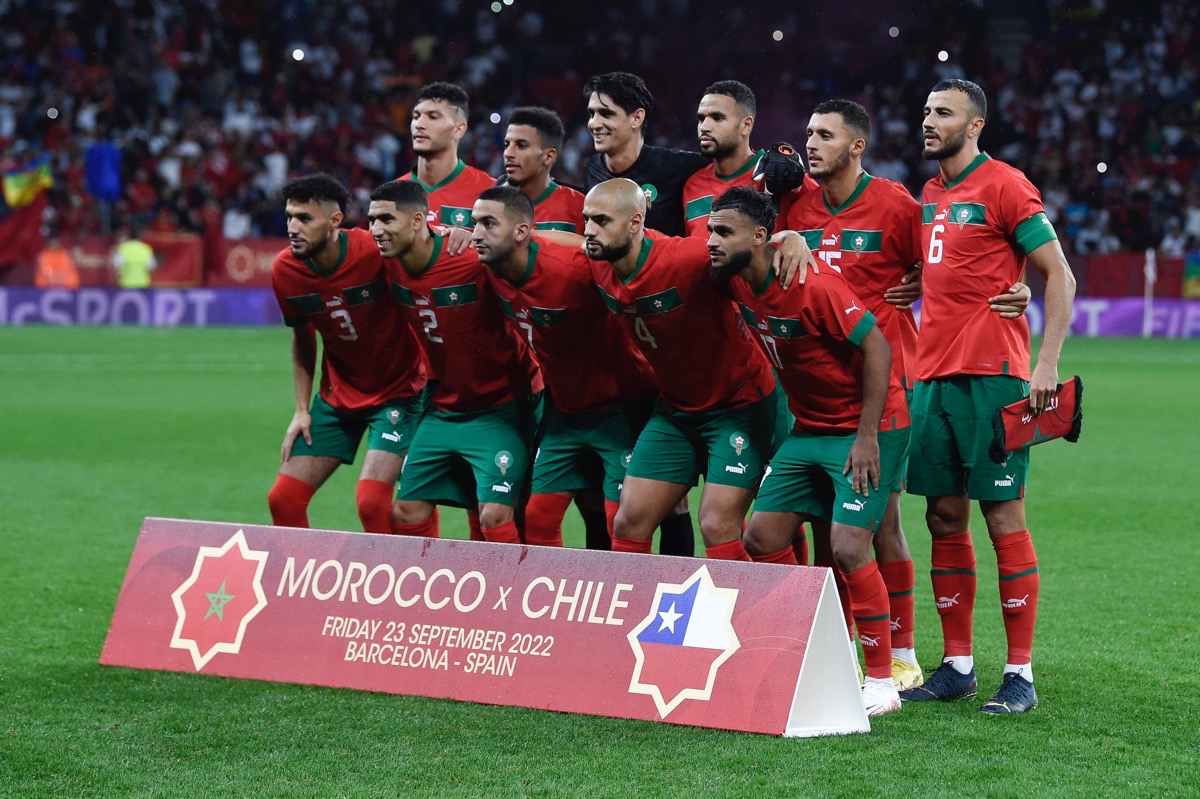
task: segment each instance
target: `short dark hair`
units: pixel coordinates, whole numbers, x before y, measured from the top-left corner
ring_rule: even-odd
[[[932,88],[930,92],[938,92],[954,90],[965,93],[968,97],[974,114],[986,120],[987,112],[987,100],[983,89],[977,84],[971,81],[963,79],[948,79],[939,82]]]
[[[605,94],[628,115],[640,108],[644,109],[648,119],[654,107],[654,99],[642,78],[631,73],[617,71],[594,76],[588,80],[584,87],[584,97],[589,99],[593,93]]]
[[[835,113],[841,116],[846,127],[869,144],[871,137],[871,120],[865,108],[859,103],[843,99],[831,99],[818,104],[813,110],[813,114],[826,114]]]
[[[284,184],[281,191],[284,202],[291,200],[302,203],[314,202],[335,202],[343,214],[346,212],[350,196],[348,189],[339,181],[328,173],[318,173],[291,179]]]
[[[394,180],[383,184],[374,189],[370,196],[370,201],[391,201],[399,208],[419,208],[424,211],[428,211],[428,198],[425,190],[417,181],[403,180]]]
[[[530,224],[534,222],[535,210],[532,202],[524,192],[512,186],[496,186],[485,190],[479,194],[478,201],[493,201],[501,203],[507,211],[511,212]]]
[[[777,214],[768,196],[751,186],[737,186],[727,190],[714,200],[711,207],[711,213],[723,210],[733,210],[752,220],[757,225],[766,228],[768,232],[773,232]]]
[[[413,102],[414,107],[421,102],[425,100],[443,101],[457,109],[465,120],[468,115],[469,96],[463,88],[455,84],[447,82],[434,82],[424,86],[415,94]]]
[[[747,116],[756,116],[756,98],[751,89],[745,84],[735,80],[722,80],[712,84],[705,89],[705,94],[717,94],[727,96],[733,99],[740,110]]]
[[[509,126],[516,125],[523,125],[532,127],[537,130],[543,147],[560,151],[565,137],[565,129],[563,123],[556,113],[547,108],[526,106],[514,109],[509,115],[507,123]]]

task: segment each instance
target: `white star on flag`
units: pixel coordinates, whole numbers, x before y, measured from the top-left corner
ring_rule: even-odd
[[[659,631],[668,629],[673,633],[675,632],[674,628],[675,622],[684,615],[675,611],[675,604],[673,601],[670,607],[667,611],[662,611],[658,614],[662,620]]]

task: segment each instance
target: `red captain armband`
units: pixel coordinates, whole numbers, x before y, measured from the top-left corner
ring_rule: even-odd
[[[1068,383],[1059,385],[1041,416],[1034,417],[1030,411],[1028,399],[1023,399],[1005,406],[994,413],[992,422],[994,434],[989,453],[992,460],[998,463],[1005,462],[1008,453],[1040,443],[1058,438],[1074,443],[1080,436],[1082,420],[1082,382],[1079,376],[1074,376]]]

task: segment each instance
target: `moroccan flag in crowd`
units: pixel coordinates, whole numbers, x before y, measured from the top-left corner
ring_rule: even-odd
[[[30,205],[43,190],[53,186],[49,157],[42,157],[24,165],[8,170],[5,174],[3,180],[4,201],[9,208],[15,210]]]

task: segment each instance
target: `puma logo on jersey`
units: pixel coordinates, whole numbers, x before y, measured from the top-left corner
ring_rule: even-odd
[[[854,311],[859,310],[863,310],[857,306],[855,301],[850,308],[845,309],[844,313],[848,315]]]
[[[726,465],[725,471],[741,475],[745,474],[747,467],[745,464],[739,463],[735,466]]]
[[[859,638],[863,647],[878,647],[879,645],[880,636],[871,637],[873,636],[863,635],[860,631]]]
[[[501,484],[491,486],[491,490],[500,493],[508,494],[511,493],[512,483],[508,482],[505,482]]]
[[[344,303],[340,297],[335,297],[331,300],[324,303],[327,308],[336,308],[342,305]]]
[[[952,597],[938,597],[935,603],[938,609],[946,609],[959,604],[958,599],[961,593],[957,593]]]
[[[386,432],[381,435],[381,438],[394,442],[398,444],[402,442],[403,436],[401,433],[391,432]]]
[[[1026,607],[1028,604],[1029,593],[1025,595],[1025,596],[1019,599],[1011,599],[1002,601],[1002,606],[1007,609],[1013,609],[1021,607]]]
[[[865,502],[862,500],[855,500],[852,502],[846,502],[841,505],[843,509],[855,512],[860,512],[864,510],[865,506]]]

